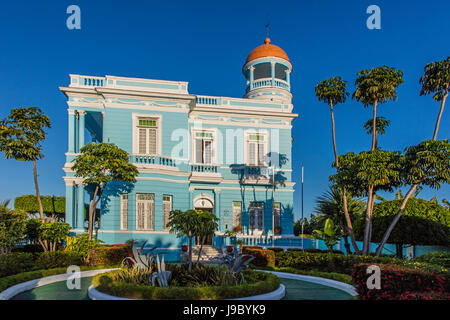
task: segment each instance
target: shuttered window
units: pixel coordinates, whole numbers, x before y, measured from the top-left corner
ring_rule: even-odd
[[[195,132],[195,163],[211,164],[213,157],[213,132]]]
[[[121,207],[120,225],[120,229],[123,230],[128,230],[128,194],[122,194],[121,197],[120,207]]]
[[[265,165],[266,151],[267,153],[265,146],[265,135],[252,134],[248,136],[248,142],[247,140],[248,148],[248,165],[258,166],[262,166]]]
[[[170,213],[172,210],[172,196],[170,195],[163,195],[163,230],[165,231],[169,231],[169,227],[168,229],[167,224],[169,221]]]
[[[276,201],[273,205],[274,223],[274,227],[281,227],[281,203],[277,202]]]
[[[158,122],[156,119],[146,118],[138,118],[138,152],[140,154],[146,154],[155,155],[157,154],[158,134]]]
[[[238,226],[242,226],[242,203],[239,201],[234,201],[232,204],[233,223],[233,228]]]
[[[249,216],[250,222],[249,220],[250,229],[253,230],[263,230],[264,224],[263,220],[264,208],[264,202],[250,202],[249,209]]]
[[[136,230],[145,231],[154,231],[155,221],[155,214],[154,194],[148,193],[150,194],[136,194]]]

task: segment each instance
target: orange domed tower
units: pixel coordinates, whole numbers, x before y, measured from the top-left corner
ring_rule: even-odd
[[[290,90],[290,74],[292,70],[292,65],[285,51],[279,47],[271,43],[271,39],[267,37],[262,45],[255,48],[248,56],[245,64],[242,70],[247,82],[246,93],[244,97],[254,99],[261,99],[286,103],[291,103],[292,97]]]

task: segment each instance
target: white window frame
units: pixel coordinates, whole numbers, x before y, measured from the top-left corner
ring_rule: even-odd
[[[136,193],[136,231],[155,231],[155,194],[153,193]],[[139,209],[140,205],[144,205],[143,228],[139,227],[140,223]],[[138,198],[139,195],[153,195],[153,202],[152,199],[147,199],[143,200]],[[147,208],[146,204],[150,205],[150,212],[146,212]]]
[[[244,157],[246,166],[257,166],[255,167],[262,166],[268,166],[267,160],[267,156],[270,152],[269,147],[269,133],[265,130],[246,130],[244,134],[245,134],[244,149]],[[250,154],[249,150],[250,144],[250,135],[259,135],[264,136],[264,140],[263,142],[265,151],[263,156],[264,158],[262,163],[261,163],[251,164],[249,158]],[[255,150],[255,156],[259,158],[259,150]]]
[[[167,232],[171,231],[169,230],[171,229],[166,226],[169,221],[170,212],[173,210],[173,195],[163,194],[163,207],[162,205],[163,211],[163,231]],[[166,213],[164,209],[164,204],[168,202],[169,204],[170,202],[170,208],[166,217]],[[170,201],[168,201],[164,199],[166,197],[170,197]]]
[[[126,193],[120,195],[120,230],[128,230],[128,194]]]
[[[191,163],[197,165],[216,165],[217,163],[217,128],[191,128]],[[196,133],[202,133],[200,132],[211,133],[213,138],[209,139],[203,139],[203,141],[208,140],[212,140],[212,145],[211,143],[212,148],[211,153],[211,163],[205,163],[197,162],[196,155]]]
[[[133,154],[139,154],[139,140],[138,136],[139,132],[139,118],[148,118],[156,120],[157,124],[156,133],[157,137],[156,138],[156,153],[151,155],[156,155],[160,156],[162,153],[162,115],[152,114],[136,113],[132,113],[132,150]],[[148,148],[148,143],[146,148]]]

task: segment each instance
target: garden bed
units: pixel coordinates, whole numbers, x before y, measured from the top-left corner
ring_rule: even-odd
[[[280,281],[278,277],[267,273],[248,270],[243,272],[246,283],[240,285],[224,286],[191,286],[185,287],[179,286],[159,287],[142,284],[137,284],[114,280],[115,276],[122,271],[114,271],[98,275],[93,278],[92,285],[95,290],[115,297],[132,299],[155,300],[208,300],[231,299],[250,297],[268,293],[278,290],[280,287]]]

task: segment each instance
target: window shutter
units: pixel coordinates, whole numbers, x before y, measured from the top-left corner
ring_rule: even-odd
[[[169,218],[170,212],[172,209],[172,196],[166,195],[164,195],[163,198],[163,229],[164,231],[168,231],[169,229],[167,226],[168,221],[169,223]]]
[[[265,161],[264,160],[265,156],[265,152],[264,143],[259,143],[258,146],[258,165],[264,165]]]
[[[122,194],[121,197],[121,230],[127,230],[128,228],[128,194]]]
[[[256,144],[253,142],[249,142],[249,147],[248,149],[249,153],[248,158],[249,156],[248,162],[249,160],[249,165],[255,165],[256,163],[255,159],[256,157]]]
[[[201,139],[195,139],[195,163],[203,163],[203,140]]]
[[[147,139],[146,135],[147,135],[146,129],[140,128],[139,129],[139,135],[138,144],[139,148],[138,153],[141,154],[146,154],[147,152],[146,148],[147,144]]]
[[[154,222],[155,218],[154,213],[154,194],[149,194],[150,197],[149,198],[146,202],[146,225],[146,229],[152,231],[154,231]]]
[[[233,227],[240,226],[242,225],[242,206],[241,202],[233,202]]]
[[[152,155],[156,155],[157,153],[157,130],[155,129],[148,129],[149,133],[149,151],[148,153]]]
[[[212,163],[212,141],[208,140],[204,140],[205,145],[204,152],[204,162],[202,162],[208,164]]]

